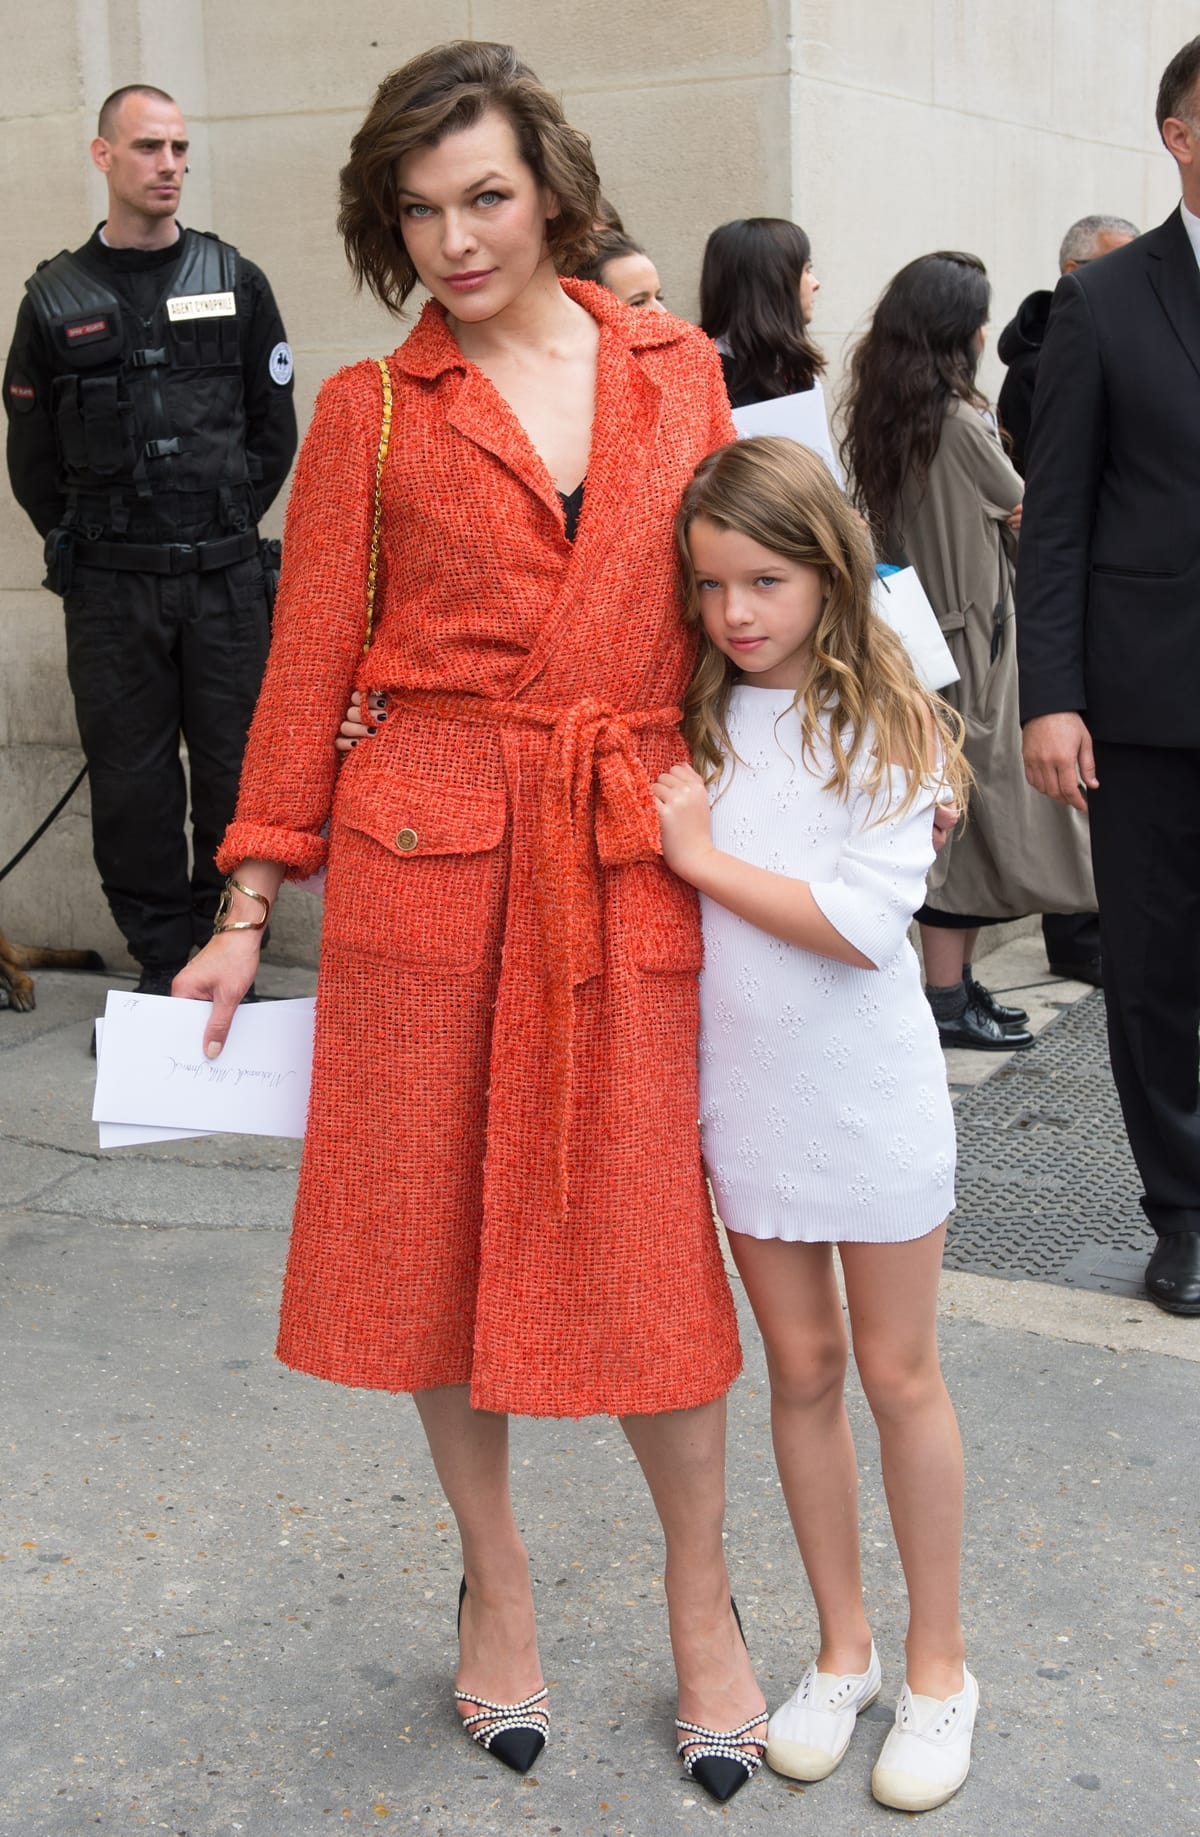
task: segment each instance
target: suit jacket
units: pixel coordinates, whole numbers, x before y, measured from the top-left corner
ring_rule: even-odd
[[[1096,263],[1063,277],[1057,289],[1039,366],[1017,579],[1017,616],[1021,719],[1052,712],[1081,711],[1095,738],[1130,744],[1200,747],[1200,270],[1178,210],[1164,224]]]

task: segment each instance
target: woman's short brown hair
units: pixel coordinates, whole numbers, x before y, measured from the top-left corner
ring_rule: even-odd
[[[338,225],[358,288],[364,284],[392,312],[398,313],[419,279],[403,242],[396,173],[400,161],[415,149],[436,146],[446,135],[474,125],[489,108],[504,114],[514,130],[520,154],[539,183],[557,197],[561,212],[546,223],[547,245],[559,271],[571,271],[592,256],[600,188],[588,138],[566,121],[560,105],[508,45],[462,39],[429,49],[383,79],[366,118],[352,142],[350,160],[341,171]]]

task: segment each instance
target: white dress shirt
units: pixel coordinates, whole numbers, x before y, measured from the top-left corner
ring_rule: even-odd
[[[1198,265],[1200,265],[1200,217],[1191,211],[1186,205],[1181,203],[1181,213],[1183,224],[1189,238]]]

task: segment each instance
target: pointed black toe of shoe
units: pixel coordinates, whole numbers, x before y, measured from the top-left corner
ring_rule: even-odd
[[[714,1799],[722,1803],[728,1801],[751,1778],[751,1773],[741,1761],[723,1757],[698,1757],[692,1764],[690,1777]]]
[[[511,1729],[494,1735],[488,1747],[488,1752],[518,1774],[525,1774],[532,1768],[545,1746],[545,1737],[537,1731],[528,1729]]]

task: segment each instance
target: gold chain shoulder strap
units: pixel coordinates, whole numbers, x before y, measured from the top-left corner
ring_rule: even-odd
[[[381,491],[382,479],[389,448],[392,417],[392,386],[389,367],[385,357],[377,360],[381,383],[382,403],[381,427],[374,480],[373,516],[369,552],[366,605],[366,627],[363,648],[364,654],[369,651],[372,642],[378,565],[381,516]]]

